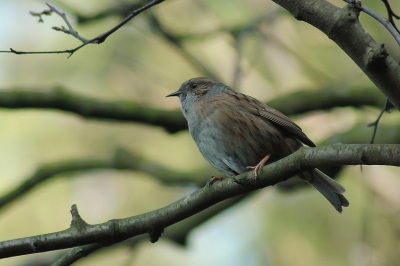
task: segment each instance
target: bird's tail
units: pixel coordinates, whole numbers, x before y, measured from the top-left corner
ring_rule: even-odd
[[[342,213],[342,207],[348,207],[349,203],[347,199],[342,195],[346,190],[342,185],[319,170],[318,169],[314,169],[308,172],[312,175],[312,178],[305,178],[308,182],[322,194],[333,206],[338,212]]]

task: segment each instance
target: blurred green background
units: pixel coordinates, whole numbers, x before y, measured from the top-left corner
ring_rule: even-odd
[[[46,91],[58,85],[82,95],[107,100],[126,100],[166,110],[179,109],[179,101],[164,96],[178,89],[181,83],[190,78],[205,75],[193,62],[198,61],[222,81],[240,91],[266,102],[298,90],[316,91],[328,87],[346,88],[374,86],[348,57],[326,36],[306,23],[297,21],[284,10],[270,1],[254,0],[193,1],[171,0],[151,8],[153,13],[144,12],[111,36],[102,45],[88,45],[68,59],[66,55],[26,55],[0,54],[0,89],[19,89]],[[400,226],[399,219],[400,197],[400,170],[394,167],[345,167],[338,180],[346,187],[350,206],[340,215],[314,190],[307,187],[284,193],[273,187],[259,191],[192,230],[184,247],[165,237],[155,244],[145,241],[133,246],[122,245],[99,252],[79,261],[76,265],[273,265],[394,265],[400,261]],[[2,109],[0,115],[0,194],[5,193],[28,177],[42,164],[82,158],[109,158],[119,146],[172,170],[184,173],[204,170],[219,175],[203,160],[187,130],[172,134],[159,127],[137,123],[87,119],[66,112],[34,109]],[[0,241],[63,230],[70,226],[70,206],[76,203],[84,220],[92,224],[143,213],[162,207],[179,199],[197,188],[193,185],[171,184],[167,186],[150,175],[140,171],[94,170],[59,175],[39,186],[17,201],[0,210]],[[42,25],[28,12],[48,9],[44,1],[20,0],[0,0],[0,50],[14,49],[26,51],[64,50],[79,46],[79,41],[65,34],[53,31],[51,27],[65,24],[57,15],[46,16]],[[316,143],[346,142],[341,136],[361,125],[362,134],[355,137],[354,142],[368,143],[373,131],[363,125],[376,119],[380,109],[375,107],[343,107],[311,112],[291,116]],[[122,17],[114,16],[80,25],[74,17],[74,10],[83,15],[91,15],[129,1],[70,1],[48,1],[65,11],[78,32],[89,39],[117,24]],[[399,48],[383,27],[363,13],[360,20],[378,43],[385,43],[392,57],[399,59]],[[61,253],[51,252],[1,260],[0,265],[34,265],[57,258]],[[168,41],[151,22],[155,17],[173,36],[181,36],[182,48]],[[399,113],[395,112],[382,118],[382,128],[399,128]],[[362,2],[386,17],[386,11],[382,2],[369,0]],[[385,142],[386,132],[378,129],[377,142]],[[394,10],[400,13],[400,2],[391,1]],[[342,1],[332,1],[339,7],[346,6]],[[210,176],[204,174],[204,184]]]

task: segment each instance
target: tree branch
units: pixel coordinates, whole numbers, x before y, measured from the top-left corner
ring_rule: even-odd
[[[387,165],[400,166],[400,145],[391,144],[379,145],[350,145],[334,144],[336,145],[314,148],[304,147],[293,154],[277,162],[265,166],[258,179],[254,179],[254,172],[250,171],[235,178],[229,178],[220,182],[216,182],[211,186],[207,186],[189,195],[182,199],[163,208],[143,214],[122,219],[108,221],[102,224],[88,225],[80,219],[76,207],[72,207],[73,222],[70,228],[62,231],[41,235],[0,242],[0,258],[36,253],[97,243],[103,243],[107,245],[119,242],[129,238],[148,233],[152,242],[156,242],[165,228],[189,217],[219,202],[229,198],[247,193],[254,190],[273,185],[307,169],[324,166],[341,165]]]
[[[0,89],[0,108],[10,108],[14,109],[25,108],[50,109],[59,110],[70,112],[85,118],[100,119],[109,119],[119,121],[127,121],[144,123],[150,125],[159,126],[172,133],[187,129],[187,123],[183,116],[179,110],[165,110],[146,106],[130,101],[108,101],[96,99],[81,95],[60,87],[56,87],[45,92],[32,89]],[[381,107],[386,98],[377,90],[370,88],[354,87],[350,88],[338,87],[329,87],[314,91],[304,90],[281,96],[266,103],[287,115],[299,114],[310,111],[329,109],[340,106],[351,106],[358,107],[366,105]]]
[[[397,92],[400,85],[400,67],[396,61],[388,55],[385,49],[373,39],[360,23],[358,19],[359,9],[353,5],[349,5],[343,8],[339,8],[326,1],[318,0],[300,0],[296,1],[286,0],[272,0],[276,3],[280,5],[291,13],[296,19],[304,21],[312,25],[320,30],[336,43],[358,66],[398,109],[400,109],[400,93]]]
[[[58,260],[51,264],[51,266],[68,266],[80,259],[89,255],[90,254],[103,248],[104,246],[100,244],[91,244],[83,246],[72,249],[64,255],[59,258]]]
[[[187,128],[187,123],[183,118],[180,111],[176,110],[171,111],[148,107],[137,103],[125,101],[106,101],[95,99],[74,93],[61,87],[56,87],[51,90],[44,92],[33,90],[16,89],[6,90],[0,90],[0,107],[13,108],[36,108],[61,110],[71,112],[86,118],[95,118],[108,119],[120,121],[134,121],[163,127],[170,132],[175,132]]]
[[[186,244],[186,238],[194,228],[211,218],[239,202],[244,199],[248,195],[231,198],[221,202],[207,209],[202,212],[169,227],[163,235],[163,239],[167,239],[177,244],[184,245]],[[81,246],[74,248],[68,251],[52,264],[52,266],[67,266],[103,248],[112,248],[117,246],[106,246],[99,244],[88,244],[90,245]],[[120,244],[129,246],[131,249],[148,239],[145,235],[141,235]]]

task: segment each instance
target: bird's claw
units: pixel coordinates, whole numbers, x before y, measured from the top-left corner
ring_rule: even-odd
[[[216,181],[220,181],[226,178],[222,177],[220,177],[212,176],[207,183],[208,188],[209,187]]]
[[[251,169],[252,171],[254,168],[254,172],[255,178],[258,178],[258,174],[259,170],[263,168],[270,157],[270,154],[266,155],[256,166],[247,166],[246,168],[247,170]]]

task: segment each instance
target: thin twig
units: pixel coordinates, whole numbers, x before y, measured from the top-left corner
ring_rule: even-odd
[[[69,54],[68,58],[72,56],[74,53],[88,44],[100,44],[104,42],[108,37],[119,29],[123,26],[133,18],[139,14],[153,6],[165,1],[166,0],[153,0],[147,4],[135,10],[121,22],[111,29],[93,38],[88,40],[82,44],[72,49],[61,51],[36,51],[32,52],[18,51],[10,47],[10,51],[0,51],[0,53],[12,53],[20,55],[23,54],[61,54],[65,53]],[[69,31],[75,37],[83,41],[84,37],[78,37],[77,33],[73,34],[74,30],[73,31],[72,26]],[[39,16],[41,20],[40,15],[48,12],[49,11],[44,11],[41,13],[32,13],[36,16]],[[67,29],[57,28],[57,30],[61,31],[66,32]],[[64,13],[58,12],[59,15]],[[56,12],[55,9],[51,11]]]
[[[88,42],[88,39],[85,38],[79,35],[73,28],[71,24],[67,18],[65,13],[58,10],[53,6],[47,3],[45,4],[50,7],[50,9],[61,17],[63,18],[68,27],[68,31],[65,27],[62,26],[61,28],[57,27],[53,27],[53,29],[57,31],[61,31],[67,34],[69,34],[73,36],[78,39],[84,43]]]
[[[385,108],[383,108],[379,114],[377,118],[374,122],[368,123],[367,126],[369,127],[373,126],[374,128],[371,140],[370,139],[370,144],[373,144],[374,142],[375,137],[376,135],[379,122],[385,111]]]
[[[399,46],[400,46],[400,36],[398,30],[392,24],[392,23],[378,14],[378,13],[373,10],[362,4],[361,5],[361,1],[351,0],[342,0],[350,4],[352,4],[356,5],[358,9],[371,16],[385,27],[393,37]]]
[[[51,264],[51,266],[59,266],[70,265],[83,257],[85,257],[92,253],[101,249],[105,246],[97,243],[95,244],[91,244],[74,248],[72,249],[66,254],[60,257],[58,260]]]
[[[73,49],[58,51],[37,51],[29,52],[21,51],[17,51],[12,48],[10,48],[10,51],[0,51],[0,53],[13,53],[18,55],[27,54],[65,54],[65,53],[69,54],[68,58],[72,56],[73,53],[90,43],[85,43]]]
[[[382,1],[384,4],[387,10],[388,14],[388,19],[395,29],[399,32],[400,32],[395,23],[393,17],[397,19],[400,19],[400,16],[395,13],[394,12],[391,7],[388,1],[389,0],[382,0]]]
[[[30,11],[30,13],[32,16],[39,17],[38,23],[43,23],[44,21],[42,17],[44,15],[49,16],[54,11],[50,9],[49,10],[45,10],[41,12],[38,12]]]
[[[370,141],[370,144],[373,144],[377,131],[378,126],[381,118],[385,112],[390,112],[390,109],[393,107],[391,103],[387,98],[385,104],[385,105],[382,109],[377,118],[374,122],[368,123],[367,126],[369,127],[373,126],[374,128],[372,137]]]

